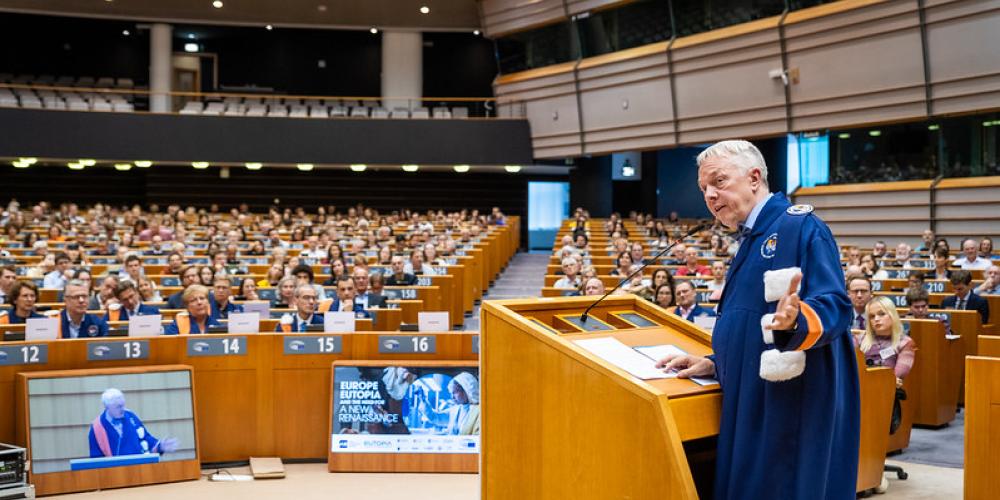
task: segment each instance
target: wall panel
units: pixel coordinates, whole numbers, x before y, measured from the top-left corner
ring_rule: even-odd
[[[908,0],[880,3],[835,14],[798,21],[792,13],[785,28],[788,66],[791,71],[798,70],[799,82],[790,86],[791,127],[797,131],[919,118],[926,115],[923,64],[917,2]]]
[[[574,70],[575,62],[550,68],[545,71],[525,72],[529,76],[501,77],[494,83],[499,108],[513,108],[515,112],[523,112],[531,125],[531,135],[535,157],[544,158],[574,156],[582,153],[582,146],[580,140],[580,124]]]
[[[562,0],[482,0],[480,4],[482,24],[485,34],[490,37],[495,37],[566,19],[566,14]]]
[[[928,51],[931,91],[931,110],[935,114],[970,112],[1000,106],[1000,49],[1000,0],[935,0],[927,2],[926,12]]]

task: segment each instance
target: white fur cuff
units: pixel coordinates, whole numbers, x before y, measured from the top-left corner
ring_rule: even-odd
[[[798,376],[804,372],[806,357],[805,352],[801,351],[793,351],[781,352],[776,349],[772,349],[762,352],[760,360],[760,369],[759,373],[761,378],[773,382],[785,381]]]
[[[789,267],[789,268],[767,271],[764,274],[765,296],[765,302],[771,302],[778,301],[787,291],[793,277],[802,270],[797,267]]]
[[[761,321],[761,327],[763,343],[766,345],[774,344],[774,342],[772,330],[767,329],[765,327],[773,322],[774,315],[773,313],[769,313],[762,316]]]

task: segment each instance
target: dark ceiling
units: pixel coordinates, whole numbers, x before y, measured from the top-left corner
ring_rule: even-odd
[[[372,27],[414,29],[425,31],[457,31],[477,29],[480,24],[476,0],[223,0],[223,8],[214,8],[212,0],[0,0],[0,11],[116,19],[139,21],[225,25],[272,25],[276,27],[342,28],[368,29]],[[424,5],[431,10],[427,15],[419,11]]]

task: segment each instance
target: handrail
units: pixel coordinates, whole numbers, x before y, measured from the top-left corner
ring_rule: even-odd
[[[0,88],[40,90],[48,90],[58,92],[121,94],[146,95],[162,95],[184,97],[221,98],[232,97],[275,99],[305,99],[375,101],[398,101],[403,100],[473,102],[496,102],[496,97],[410,97],[388,96],[337,96],[260,93],[210,92],[172,91],[163,92],[140,89],[97,87],[70,87],[38,84],[0,83]]]

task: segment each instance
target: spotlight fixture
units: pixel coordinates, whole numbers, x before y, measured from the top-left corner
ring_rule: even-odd
[[[17,160],[25,164],[32,165],[36,163],[37,163],[38,159],[34,157],[22,157]]]
[[[85,165],[83,163],[77,162],[70,162],[66,165],[72,170],[80,170],[84,169]]]
[[[130,31],[126,29],[127,30],[123,30],[122,33],[123,36],[128,36],[130,35]]]
[[[928,130],[931,131],[936,131],[940,129],[940,125],[938,124],[932,124],[928,126]]]
[[[266,30],[271,31],[273,30],[273,26],[270,24],[269,24],[265,26],[265,28]]]
[[[31,163],[25,162],[21,160],[15,160],[10,162],[13,167],[21,169],[31,167]]]
[[[476,36],[480,35],[480,30],[476,29],[478,30],[474,30],[473,33]]]
[[[419,10],[421,14],[427,14],[430,12],[430,8],[427,6],[421,6]]]
[[[210,166],[209,162],[202,161],[198,161],[196,162],[192,162],[191,164],[193,168],[198,169],[206,169]]]
[[[378,33],[378,29],[374,27],[373,27],[369,30],[371,34],[376,34]]]
[[[297,166],[298,170],[303,171],[311,171],[314,169],[314,165],[310,163],[299,163],[301,164],[297,164]]]
[[[224,5],[224,3],[220,0],[215,0],[212,2],[212,6],[217,9],[221,9]]]
[[[403,171],[412,173],[413,172],[417,172],[419,169],[419,165],[413,164],[405,164],[401,166],[401,167]]]
[[[118,171],[126,171],[131,170],[133,164],[129,163],[115,163],[114,168]]]
[[[92,159],[79,159],[78,163],[86,167],[91,167],[95,165],[96,165],[96,160]]]
[[[364,164],[351,164],[349,167],[351,171],[358,172],[362,172],[366,170],[368,165]]]
[[[140,160],[138,161],[134,161],[133,163],[136,167],[141,168],[150,168],[152,165],[152,161],[144,160]]]
[[[453,168],[455,172],[460,173],[465,173],[469,171],[471,167],[469,166],[471,165],[454,165]]]
[[[258,162],[247,162],[249,163],[245,163],[245,167],[249,170],[256,171],[256,170],[260,170],[263,166],[263,164]]]
[[[851,134],[849,133],[842,133],[838,134],[838,136],[839,139],[849,139],[851,136]]]
[[[879,130],[872,130],[867,134],[872,137],[877,137],[881,136],[882,132]]]
[[[196,43],[186,43],[185,42],[184,47],[185,52],[191,53],[195,53],[199,52],[199,45]]]
[[[509,173],[519,173],[522,167],[519,165],[507,165],[503,168]]]

